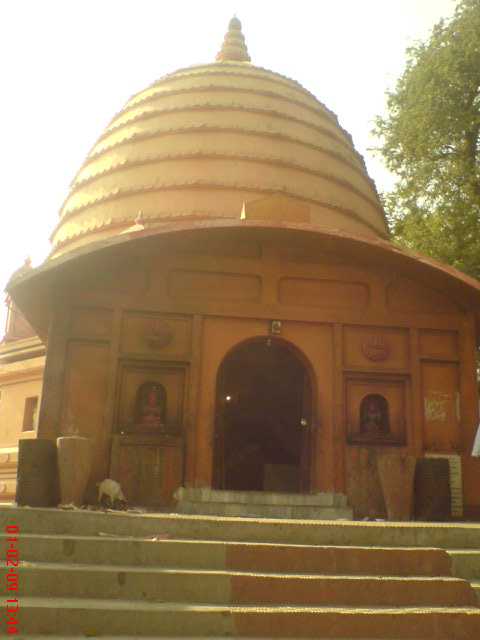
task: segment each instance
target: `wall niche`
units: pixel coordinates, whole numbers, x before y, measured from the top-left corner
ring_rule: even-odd
[[[181,434],[183,430],[183,425],[186,383],[186,366],[182,364],[137,362],[128,361],[121,364],[117,402],[116,433],[122,433]]]
[[[128,503],[151,506],[164,506],[172,504],[174,492],[183,482],[184,421],[188,366],[183,363],[136,361],[128,360],[121,363],[117,396],[117,407],[114,433],[112,442],[110,476],[122,483]]]
[[[345,386],[346,402],[347,439],[350,444],[375,445],[386,445],[401,446],[406,444],[408,412],[407,399],[407,379],[399,376],[373,376],[366,374],[355,374],[347,377]]]

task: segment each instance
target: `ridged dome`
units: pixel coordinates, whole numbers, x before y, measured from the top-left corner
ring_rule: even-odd
[[[74,180],[60,214],[60,221],[52,235],[53,256],[89,243],[107,239],[125,231],[141,218],[143,224],[153,225],[174,219],[201,218],[239,218],[243,204],[279,193],[309,206],[311,223],[366,236],[387,236],[385,218],[373,183],[368,176],[361,156],[355,151],[350,137],[339,125],[336,117],[311,94],[293,80],[250,64],[238,19],[233,19],[216,63],[179,70],[162,78],[130,99],[96,143]]]

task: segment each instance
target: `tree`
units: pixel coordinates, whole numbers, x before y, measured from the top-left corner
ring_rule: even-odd
[[[376,118],[374,132],[382,141],[381,152],[389,169],[400,177],[393,191],[383,196],[386,210],[394,240],[405,247],[415,249],[454,266],[476,277],[480,276],[480,0],[461,0],[451,21],[441,21],[434,27],[430,39],[408,49],[406,69],[393,90],[387,94],[387,116]]]

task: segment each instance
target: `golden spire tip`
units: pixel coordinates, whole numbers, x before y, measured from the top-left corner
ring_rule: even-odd
[[[235,14],[229,23],[228,30],[225,36],[221,49],[215,58],[219,62],[233,61],[240,62],[250,62],[250,58],[242,31],[242,26],[240,21]]]

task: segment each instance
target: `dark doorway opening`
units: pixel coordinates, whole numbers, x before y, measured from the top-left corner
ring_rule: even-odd
[[[214,474],[214,486],[219,489],[254,491],[308,492],[310,487],[310,463],[312,419],[312,391],[309,371],[293,348],[279,339],[261,338],[243,343],[226,356],[219,370],[217,381],[217,409],[215,435]]]

